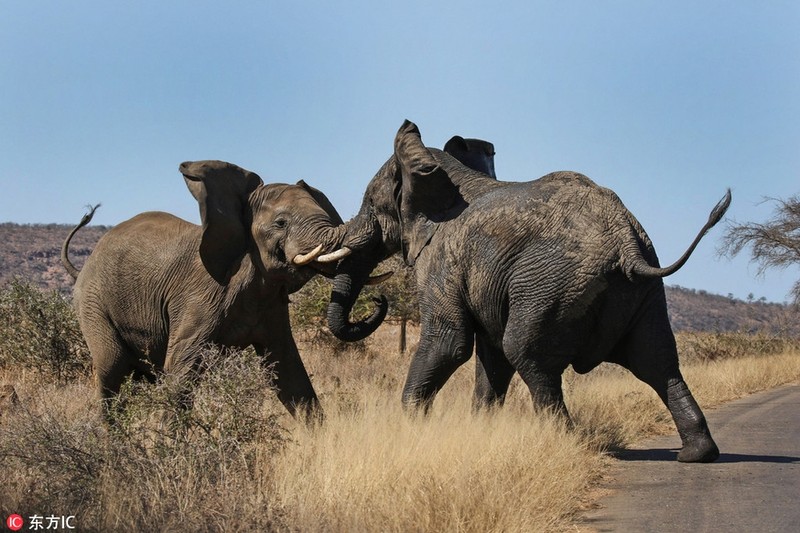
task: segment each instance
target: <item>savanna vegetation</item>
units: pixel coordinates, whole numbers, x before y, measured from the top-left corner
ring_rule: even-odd
[[[533,413],[527,390],[515,377],[505,408],[475,415],[470,408],[474,366],[467,364],[445,385],[429,417],[410,416],[400,408],[400,391],[416,337],[413,308],[398,297],[389,322],[363,344],[343,345],[333,342],[318,325],[329,285],[317,278],[293,299],[293,319],[302,354],[325,409],[325,424],[312,429],[288,416],[270,389],[268,372],[250,351],[223,353],[209,346],[204,370],[195,381],[193,410],[175,410],[168,383],[127,385],[118,400],[119,425],[109,432],[100,422],[93,395],[88,354],[66,296],[16,281],[0,287],[0,458],[4,476],[0,488],[0,513],[74,515],[82,531],[270,531],[570,531],[581,510],[592,505],[591,492],[611,460],[607,452],[654,433],[674,432],[669,414],[651,390],[617,367],[604,365],[587,375],[566,374],[565,395],[576,425],[572,431],[545,413]],[[678,335],[683,371],[696,399],[705,408],[753,392],[800,379],[800,348],[796,339],[772,333],[685,333]],[[403,317],[408,323],[408,350],[401,352],[398,340]],[[407,271],[392,265],[399,272],[385,291],[400,290]]]

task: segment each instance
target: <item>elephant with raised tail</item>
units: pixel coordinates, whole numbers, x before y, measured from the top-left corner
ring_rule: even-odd
[[[671,266],[660,268],[653,245],[640,225],[613,192],[574,172],[557,172],[526,183],[503,182],[466,166],[446,152],[425,147],[418,128],[407,120],[396,135],[393,155],[369,183],[359,213],[348,224],[348,230],[368,233],[346,237],[367,244],[338,264],[327,318],[332,332],[344,341],[363,332],[365,325],[350,322],[349,313],[367,275],[380,261],[397,252],[415,269],[420,303],[421,335],[418,349],[412,360],[403,392],[404,405],[428,407],[455,369],[471,357],[475,337],[483,382],[476,383],[475,404],[501,403],[516,370],[528,387],[535,404],[568,415],[561,388],[561,375],[569,364],[579,373],[586,373],[604,361],[620,364],[653,388],[671,412],[684,446],[677,459],[688,462],[713,462],[719,454],[703,415],[680,373],[674,337],[669,323],[662,279],[682,267],[704,234],[721,219],[730,204],[730,191],[713,210],[708,220],[683,256]]]
[[[92,210],[68,236],[62,248],[62,263],[75,280],[74,301],[80,325],[92,355],[97,391],[108,415],[109,400],[117,394],[124,379],[131,374],[152,380],[155,372],[165,372],[182,380],[197,367],[203,348],[210,343],[228,347],[254,347],[265,363],[274,365],[276,387],[279,399],[293,415],[298,411],[319,416],[318,401],[290,330],[288,297],[318,272],[331,275],[336,261],[357,245],[341,248],[345,236],[341,218],[323,193],[304,183],[264,185],[259,175],[223,161],[196,161],[179,165],[187,186],[199,204],[202,227],[163,212],[146,212],[118,225],[102,237],[80,273],[69,260],[68,250],[71,237],[91,220]]]

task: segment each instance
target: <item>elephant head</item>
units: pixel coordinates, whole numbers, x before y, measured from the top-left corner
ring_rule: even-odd
[[[467,167],[484,173],[497,180],[495,172],[494,161],[495,150],[493,143],[479,139],[465,138],[456,135],[449,140],[444,146],[443,151],[451,155]]]
[[[301,180],[296,185],[280,184],[264,184],[257,174],[223,161],[182,162],[180,170],[191,193],[199,203],[202,222],[202,235],[200,245],[200,258],[206,270],[219,284],[227,284],[244,256],[249,252],[262,275],[274,279],[282,276],[289,285],[290,292],[297,290],[317,272],[332,275],[333,264],[341,257],[340,247],[345,230],[341,218],[325,195]]]
[[[441,156],[442,152],[430,150],[424,146],[417,126],[406,120],[395,137],[393,156],[386,162],[369,183],[359,213],[348,223],[343,245],[359,249],[338,265],[327,315],[328,325],[335,336],[346,341],[359,340],[369,335],[378,327],[385,316],[388,305],[384,297],[377,299],[375,312],[365,320],[353,323],[348,316],[371,271],[383,260],[400,251],[406,263],[411,266],[435,233],[439,224],[457,216],[466,205],[458,186],[451,180],[446,167],[460,164],[456,159]]]

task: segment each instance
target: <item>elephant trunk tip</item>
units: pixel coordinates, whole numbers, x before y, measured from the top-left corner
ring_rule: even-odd
[[[373,302],[375,307],[371,315],[365,319],[355,322],[350,322],[349,317],[349,308],[334,294],[328,307],[327,318],[329,328],[334,335],[339,339],[345,342],[356,342],[364,339],[373,333],[380,325],[386,317],[388,310],[388,299],[382,294],[378,297],[373,298]]]

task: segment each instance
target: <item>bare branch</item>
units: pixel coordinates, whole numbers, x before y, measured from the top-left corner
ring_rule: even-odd
[[[770,268],[785,268],[791,265],[800,264],[800,196],[796,195],[786,200],[770,198],[764,200],[774,204],[773,216],[764,223],[747,223],[743,224],[729,223],[719,250],[720,255],[736,256],[746,248],[750,248],[751,261],[758,263],[758,271],[761,276]],[[800,304],[800,282],[797,282],[792,291],[795,302]]]

